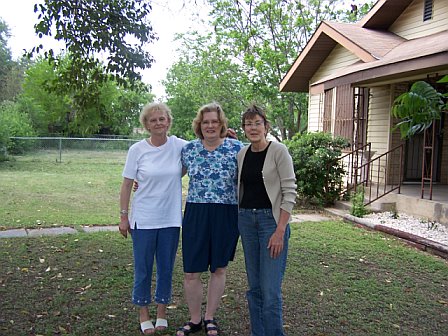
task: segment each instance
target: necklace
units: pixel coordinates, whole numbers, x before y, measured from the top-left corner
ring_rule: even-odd
[[[157,145],[153,144],[152,139],[151,141],[151,136],[148,140],[151,146],[152,144],[152,146],[157,148],[163,145],[167,142],[167,138],[164,139],[164,142],[159,145]]]

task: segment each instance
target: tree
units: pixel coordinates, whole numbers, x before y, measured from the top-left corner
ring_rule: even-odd
[[[65,42],[66,48],[66,54],[70,54],[73,62],[65,69],[62,78],[68,86],[81,89],[85,80],[91,77],[99,81],[105,81],[108,75],[112,75],[119,84],[126,85],[142,78],[136,70],[150,67],[154,60],[149,54],[143,50],[143,45],[157,38],[146,16],[151,12],[151,6],[148,1],[136,0],[122,0],[118,1],[100,0],[45,0],[43,4],[35,4],[34,11],[39,13],[39,21],[35,26],[35,30],[39,37],[45,36],[53,36],[56,40]],[[64,56],[57,56],[52,49],[44,52],[45,57],[56,67]],[[43,50],[43,46],[39,45],[33,48],[29,54],[30,56]],[[105,55],[106,60],[100,59],[100,55]]]
[[[8,25],[0,18],[0,102],[4,100],[9,99],[8,98],[5,92],[6,90],[6,79],[11,70],[13,63],[12,59],[11,52],[7,45],[10,34]]]
[[[22,153],[31,143],[21,140],[11,140],[10,137],[19,136],[34,136],[35,134],[28,115],[20,111],[17,104],[9,101],[0,102],[0,161],[4,160],[7,152],[14,154]]]
[[[246,104],[245,100],[248,96],[247,81],[239,66],[231,62],[226,50],[223,50],[213,42],[213,37],[209,35],[203,37],[193,32],[193,34],[181,36],[183,42],[181,55],[183,55],[169,70],[164,84],[168,97],[168,103],[172,110],[175,121],[171,130],[172,133],[190,140],[195,137],[191,127],[191,123],[199,107],[211,101],[216,101],[221,104],[232,128],[239,130],[241,112]]]
[[[351,11],[336,8],[341,2],[334,0],[321,1],[313,0],[304,1],[256,0],[209,0],[211,24],[214,29],[211,34],[198,33],[184,34],[181,38],[184,43],[180,53],[189,56],[184,58],[177,68],[172,67],[168,82],[177,83],[191,83],[197,81],[192,77],[200,75],[204,85],[198,85],[190,92],[183,91],[183,101],[188,95],[193,101],[199,97],[193,95],[201,91],[212,92],[218,96],[224,92],[232,92],[224,98],[235,107],[237,111],[242,111],[247,103],[256,102],[265,106],[273,126],[270,133],[279,140],[291,138],[295,133],[305,131],[307,122],[307,95],[300,93],[280,93],[277,88],[281,80],[322,19],[340,18],[344,20],[354,20],[360,17],[365,10],[364,5]],[[176,90],[169,89],[171,100],[175,98]],[[198,70],[200,65],[200,71],[188,71],[193,68]],[[231,71],[223,71],[227,66]],[[214,80],[206,80],[210,75]],[[179,74],[181,78],[176,79]]]
[[[253,95],[265,105],[271,113],[270,117],[274,122],[279,134],[273,134],[280,139],[286,139],[292,137],[295,133],[304,129],[302,120],[307,114],[307,95],[299,93],[279,93],[278,86],[281,80],[298,54],[302,50],[321,21],[328,19],[356,20],[366,9],[364,5],[359,7],[363,10],[349,11],[340,8],[340,0],[310,0],[306,1],[262,0],[208,0],[212,8],[211,14],[216,36],[218,43],[224,45],[232,52],[234,57],[242,66],[242,70],[247,73],[254,91]]]
[[[43,135],[50,133],[56,133],[66,135],[79,135],[103,133],[130,134],[133,128],[138,125],[138,117],[142,106],[154,97],[148,93],[147,87],[141,82],[136,83],[133,88],[120,86],[114,80],[107,80],[103,82],[94,81],[89,78],[84,87],[88,92],[74,88],[68,94],[62,90],[48,90],[48,85],[52,85],[57,82],[60,77],[58,70],[63,71],[62,65],[70,63],[71,59],[67,57],[60,60],[60,67],[56,71],[45,59],[40,58],[27,70],[26,77],[23,87],[23,92],[18,101],[22,111],[28,113],[38,134]],[[77,105],[81,100],[81,96],[83,100],[81,105]]]

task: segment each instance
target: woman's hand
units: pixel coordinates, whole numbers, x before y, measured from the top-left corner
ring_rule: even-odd
[[[133,185],[133,189],[132,187],[133,192],[136,192],[137,191],[139,186],[137,180],[134,180]]]
[[[123,216],[122,214],[120,221],[119,228],[119,230],[121,234],[124,238],[127,238],[128,232],[130,232],[130,227],[129,220],[127,215]]]
[[[237,134],[235,130],[231,128],[228,128],[227,131],[227,137],[232,138],[236,140],[238,140],[238,138]]]
[[[267,248],[270,249],[270,256],[275,259],[276,258],[280,255],[283,250],[284,246],[284,231],[281,230],[277,228],[276,230],[271,237],[268,244]]]

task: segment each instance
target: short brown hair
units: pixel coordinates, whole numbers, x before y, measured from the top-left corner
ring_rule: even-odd
[[[270,127],[270,123],[267,118],[265,110],[261,107],[254,103],[250,105],[249,105],[245,111],[242,115],[241,122],[242,127],[244,130],[244,125],[246,120],[249,119],[254,119],[256,115],[260,116],[263,120],[267,131],[268,131]]]

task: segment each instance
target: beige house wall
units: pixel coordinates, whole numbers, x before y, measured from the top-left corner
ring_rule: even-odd
[[[326,59],[319,68],[311,79],[309,83],[313,83],[329,75],[334,73],[336,71],[344,68],[359,61],[359,58],[349,51],[342,46],[338,44],[334,48],[330,53]]]
[[[322,131],[323,127],[322,125],[323,105],[323,94],[319,94],[313,95],[309,94],[308,109],[308,131],[313,132]]]
[[[372,150],[375,151],[375,156],[379,155],[385,152],[389,149],[389,132],[391,125],[390,120],[391,122],[390,112],[391,102],[390,85],[383,85],[385,86],[374,87],[370,88],[370,92],[369,109],[367,142],[372,142]]]
[[[433,18],[423,22],[424,0],[414,0],[388,30],[406,39],[413,39],[434,34],[446,30],[448,26],[448,0],[434,0],[433,5]]]
[[[374,87],[370,88],[370,93],[369,108],[367,142],[371,142],[371,149],[373,153],[372,159],[373,159],[383,154],[389,150],[389,132],[391,125],[390,109],[391,103],[390,85],[383,85],[385,86]],[[373,183],[384,183],[386,179],[385,173],[386,169],[386,160],[382,159],[376,162],[371,168],[371,175]]]
[[[404,146],[401,153],[397,150],[392,153],[388,171],[388,182],[394,184],[402,182],[404,173],[405,146]],[[392,132],[392,128],[397,124],[399,120],[391,116],[391,122],[390,145],[390,150],[400,145],[406,145],[406,141],[401,138],[400,130],[398,129]],[[391,108],[396,97],[405,92],[409,89],[409,83],[399,83],[391,86]],[[400,169],[400,154],[401,156],[401,172]]]

